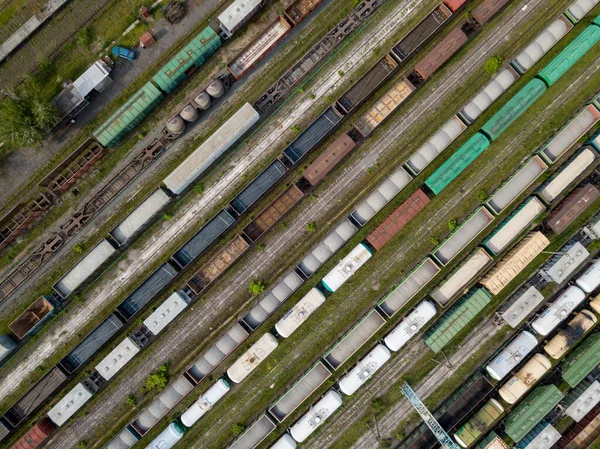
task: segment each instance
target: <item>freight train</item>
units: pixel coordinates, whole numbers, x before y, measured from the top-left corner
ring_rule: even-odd
[[[210,281],[211,281],[210,277],[210,273],[209,273],[207,278],[209,282]],[[202,285],[204,284],[200,283],[200,287],[198,288],[203,288]],[[397,185],[396,188],[398,192],[399,187]],[[201,279],[202,282],[206,282],[206,280]],[[351,221],[350,223],[353,227],[354,225],[353,226]],[[232,202],[232,206],[233,208],[233,204]],[[342,273],[344,272],[342,271],[341,271]],[[324,288],[327,289],[327,287]],[[343,238],[342,241],[343,243]],[[217,265],[216,263],[215,265]],[[193,283],[192,285],[194,285]],[[335,288],[334,286],[333,288]],[[366,246],[365,247],[366,249]],[[213,272],[214,274],[214,271]],[[213,278],[214,280],[214,277]]]

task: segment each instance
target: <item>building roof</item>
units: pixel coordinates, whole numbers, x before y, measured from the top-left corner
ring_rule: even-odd
[[[109,76],[111,69],[104,61],[96,61],[78,78],[73,83],[73,85],[76,89],[81,97],[85,98],[88,94],[98,86],[103,84]]]

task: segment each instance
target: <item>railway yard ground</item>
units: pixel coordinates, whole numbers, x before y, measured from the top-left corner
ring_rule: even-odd
[[[141,390],[146,379],[165,362],[170,380],[177,378],[258,300],[248,293],[248,284],[259,279],[269,288],[385,180],[494,75],[485,71],[485,63],[496,55],[509,62],[573,1],[512,0],[383,124],[351,154],[257,246],[247,252],[168,328],[168,332],[148,345],[69,421],[46,440],[44,448],[102,448],[156,398],[156,392]],[[45,324],[22,350],[0,368],[0,414],[51,368],[216,213],[246,184],[263,170],[293,139],[358,79],[439,2],[402,0],[387,2],[275,110],[189,192],[179,198],[129,245],[59,314]],[[597,94],[600,83],[600,53],[597,48],[585,55],[478,158],[440,194],[384,248],[373,254],[369,270],[359,271],[331,296],[292,337],[281,340],[275,352],[210,410],[200,424],[187,430],[181,440],[185,447],[215,449],[227,446],[284,392],[423,258],[459,224],[522,163]],[[388,363],[305,443],[301,446],[322,449],[394,447],[421,422],[399,389],[406,380],[432,410],[519,330],[500,325],[492,318],[496,310],[600,210],[599,198],[563,233],[547,235],[551,243],[487,307],[478,319],[463,328],[441,354],[434,355],[421,337],[414,340]],[[33,300],[54,284],[77,259],[73,247],[90,248],[118,223],[231,114],[274,82],[282,72],[357,4],[348,0],[332,0],[293,34],[245,80],[235,85],[231,92],[133,182],[74,239],[53,256],[58,263],[45,266],[0,304],[0,333]],[[528,72],[523,75],[432,163],[349,240],[337,256],[327,261],[219,367],[139,440],[146,445],[184,412],[250,345],[274,326],[299,299],[421,185],[517,92],[525,86],[600,13],[600,4]],[[223,69],[222,64],[247,44],[253,35],[282,12],[280,3],[268,5],[241,40],[228,43],[185,86],[145,121],[143,134],[130,137],[101,161],[100,169],[81,182],[82,197],[59,206],[41,222],[52,228],[94,192],[95,186],[117,172],[162,131],[158,125],[189,100],[191,92]],[[259,212],[290,185],[315,158],[404,77],[410,75],[411,62],[385,81],[363,105],[345,116],[345,122],[298,166],[288,170],[285,181],[252,207]],[[285,420],[293,424],[365,354],[364,348],[350,357]],[[484,0],[473,0],[465,10],[452,19],[412,57],[413,62],[427,54],[453,29],[469,19],[470,10]],[[87,360],[83,370],[71,377],[50,402],[50,408],[73,387],[90,376],[90,370],[116,346],[116,340]],[[181,270],[173,284],[151,301],[152,311],[214,255],[211,250]],[[0,273],[6,275],[49,229],[30,231]],[[399,323],[401,317],[429,294],[429,288],[413,296],[369,341],[378,341]],[[480,234],[437,274],[437,282],[446,277],[482,242]],[[494,218],[499,224],[547,178],[549,174],[527,187],[513,204]],[[10,444],[46,414],[47,406],[29,416],[20,431],[0,444]],[[242,218],[213,245],[219,249],[256,216]],[[281,425],[257,447],[268,448],[279,439],[287,426]],[[141,325],[142,317],[123,326],[122,335]],[[543,290],[547,298],[562,290],[562,283]],[[594,258],[600,246],[595,242],[588,247]],[[531,225],[543,226],[545,213]],[[65,19],[59,13],[52,23]]]

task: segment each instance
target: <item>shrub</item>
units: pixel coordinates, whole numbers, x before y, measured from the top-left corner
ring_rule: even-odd
[[[168,365],[165,363],[159,367],[156,371],[148,376],[145,381],[143,389],[144,392],[151,391],[157,389],[160,391],[167,385],[168,381],[168,377],[167,373]]]
[[[245,431],[246,427],[244,424],[239,424],[239,423],[235,425],[234,424],[232,431],[234,434],[235,435],[239,435],[243,433]]]
[[[484,202],[487,200],[488,196],[487,192],[484,190],[480,190],[478,194],[478,197],[479,201]]]
[[[448,228],[452,233],[457,227],[457,219],[453,219],[448,222]]]
[[[79,441],[76,446],[77,449],[86,449],[87,447],[87,442],[82,440],[83,441]]]
[[[194,191],[197,193],[202,194],[204,192],[205,188],[205,187],[203,183],[200,183],[194,186]]]
[[[133,408],[135,408],[136,404],[137,404],[137,400],[135,396],[131,394],[127,396],[127,403]]]
[[[261,293],[265,290],[266,286],[265,285],[262,281],[258,280],[254,281],[252,281],[249,285],[248,289],[251,294],[255,296]]]
[[[173,218],[173,214],[169,213],[166,212],[165,214],[164,212],[163,216],[164,220],[171,220]]]
[[[279,226],[281,230],[285,230],[284,231],[288,229],[288,225],[285,223],[281,223]]]
[[[486,62],[484,66],[486,73],[490,74],[494,74],[495,73],[499,70],[502,65],[503,61],[503,58],[499,56],[491,56]]]
[[[260,252],[264,251],[265,247],[265,245],[264,244],[260,244],[257,246],[257,250]]]
[[[314,93],[310,95],[310,99],[312,100],[316,99],[316,95]]]
[[[307,231],[312,233],[316,232],[316,226],[314,222],[310,222],[306,224],[306,229]]]
[[[86,27],[85,26],[78,34],[76,40],[78,45],[82,47],[87,49],[93,43],[94,37],[94,32],[92,28]]]
[[[431,242],[434,246],[438,246],[440,242],[438,238],[436,237],[431,237],[430,242],[431,240]]]
[[[343,77],[344,76],[344,72],[341,70],[340,70],[337,72],[340,77]]]
[[[300,126],[296,124],[292,126],[291,125],[290,130],[296,133],[299,133],[300,131]]]
[[[73,245],[72,249],[75,254],[82,254],[84,250],[83,246],[80,244],[75,244],[77,245]]]

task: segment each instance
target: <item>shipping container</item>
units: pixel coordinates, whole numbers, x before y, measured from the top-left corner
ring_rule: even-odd
[[[235,219],[227,210],[222,209],[202,227],[200,231],[198,232],[176,252],[172,257],[179,267],[183,268],[189,264],[198,257],[228,229],[235,223]]]
[[[570,277],[578,268],[590,255],[586,248],[579,242],[577,242],[572,245],[568,245],[559,249],[562,254],[558,254],[551,258],[550,262],[542,268],[543,272],[552,279],[555,283],[560,284]]]
[[[600,364],[600,333],[596,332],[588,336],[584,342],[564,361],[562,371],[562,379],[568,383],[573,389],[593,370]]]
[[[242,78],[264,57],[282,40],[284,39],[291,30],[291,26],[283,17],[279,16],[238,54],[228,63],[227,67],[230,73],[238,80]]]
[[[467,127],[457,116],[453,116],[453,118],[444,125],[422,146],[410,158],[404,165],[413,175],[417,175],[425,168],[455,140],[458,138]]]
[[[303,173],[303,177],[313,186],[315,186],[330,172],[355,148],[356,144],[348,135],[344,133],[338,138],[320,155],[315,160]]]
[[[484,0],[482,3],[471,11],[471,16],[476,22],[480,26],[486,23],[500,11],[510,0]]]
[[[482,271],[493,262],[493,258],[482,248],[477,248],[467,260],[455,269],[445,279],[430,295],[439,304],[444,307],[454,299],[469,286],[469,284],[479,277]]]
[[[264,5],[265,0],[235,0],[218,16],[219,28],[223,38],[228,39],[232,37],[234,33],[238,30]]]
[[[565,15],[574,23],[579,22],[596,4],[600,3],[600,0],[577,0],[569,6],[565,12]]]
[[[361,116],[353,126],[363,137],[366,137],[395,111],[417,88],[406,78],[403,78],[379,99],[376,104]]]
[[[465,44],[468,38],[465,33],[459,28],[455,28],[443,39],[422,59],[416,64],[414,69],[416,74],[422,79],[427,80]]]
[[[549,240],[540,232],[532,232],[522,239],[521,242],[505,255],[484,277],[480,283],[490,291],[493,295],[497,295],[501,291],[549,245]]]
[[[205,378],[242,343],[248,338],[249,334],[239,323],[235,323],[232,327],[219,338],[216,343],[203,353],[201,357],[186,371],[187,376],[196,384],[200,382]]]
[[[421,262],[398,284],[383,298],[379,301],[378,306],[388,317],[392,317],[396,313],[426,286],[440,271],[440,267],[429,258],[426,258]]]
[[[115,113],[98,128],[93,132],[93,136],[105,147],[112,147],[147,116],[162,100],[164,97],[163,93],[152,84],[152,82],[148,82],[127,100],[125,104],[118,109]]]
[[[227,371],[227,375],[230,380],[235,383],[240,383],[277,348],[278,344],[277,339],[269,333],[265,333],[241,356],[231,365]]]
[[[159,188],[152,193],[109,233],[120,246],[129,241],[129,239],[139,232],[151,219],[169,203],[170,198],[163,190]]]
[[[583,187],[574,191],[566,198],[561,203],[550,215],[547,220],[547,224],[556,234],[560,234],[578,219],[580,215],[600,197],[600,193],[596,187],[591,184],[588,184]]]
[[[283,151],[283,155],[292,165],[296,164],[321,143],[335,128],[342,119],[342,115],[333,106],[329,108],[314,121]]]
[[[296,26],[301,22],[317,8],[324,0],[295,0],[284,12],[287,19],[295,26]]]
[[[497,420],[501,417],[504,412],[504,409],[500,403],[494,399],[491,399],[480,409],[465,423],[454,433],[454,437],[461,447],[467,448],[475,442],[488,431]]]
[[[61,426],[67,422],[74,414],[90,400],[94,393],[94,391],[92,390],[83,383],[79,383],[74,387],[53,407],[48,412],[48,416],[57,426]]]
[[[219,401],[229,392],[231,385],[227,380],[220,378],[201,395],[198,400],[191,405],[181,416],[180,420],[186,427],[190,428],[203,416]]]
[[[290,296],[305,282],[295,271],[291,271],[284,276],[280,282],[279,282],[256,304],[252,308],[242,319],[243,323],[253,331],[261,324]]]
[[[561,39],[574,27],[564,15],[561,15],[554,21],[524,49],[511,63],[520,74],[524,74],[528,70],[537,62]]]
[[[543,81],[534,78],[515,94],[511,97],[509,101],[483,125],[480,132],[487,136],[492,141],[498,139],[503,132],[516,120],[543,95],[547,88]]]
[[[429,321],[435,317],[436,313],[436,307],[430,302],[426,300],[420,303],[410,314],[403,319],[401,323],[388,334],[384,339],[385,345],[391,350],[395,352],[399,351],[402,347],[408,343],[410,339],[420,331]]]
[[[114,247],[107,239],[103,239],[82,258],[78,261],[76,265],[67,272],[57,283],[53,285],[53,290],[63,299],[67,297],[74,291],[79,288],[82,284],[89,284],[89,279],[117,252]]]
[[[181,193],[194,182],[220,157],[238,141],[259,119],[259,115],[249,103],[246,103],[238,110],[212,134],[191,154],[168,175],[163,181],[168,190],[176,195]]]
[[[431,348],[434,353],[438,353],[475,318],[491,301],[492,295],[483,288],[478,288],[465,295],[444,314],[426,333],[424,337],[425,343]]]
[[[49,418],[45,417],[36,424],[20,439],[13,445],[11,449],[34,449],[38,447],[54,432],[57,427]]]
[[[423,45],[452,15],[452,11],[444,3],[440,3],[437,7],[422,20],[404,37],[393,48],[391,53],[399,62],[403,62]],[[455,2],[461,4],[465,1],[460,2]],[[455,10],[461,5],[451,5],[458,6]]]
[[[471,124],[478,118],[503,94],[514,84],[520,75],[509,65],[498,73],[492,80],[459,111],[458,115],[466,124]]]
[[[305,295],[276,323],[274,328],[278,336],[283,338],[287,338],[305,322],[325,301],[325,296],[321,291],[316,288],[313,288]]]
[[[332,375],[330,371],[320,360],[296,381],[285,393],[269,406],[269,412],[280,424],[288,417]]]
[[[541,70],[537,76],[544,81],[547,86],[551,86],[556,83],[559,79],[600,41],[600,26],[591,25],[585,29],[573,40],[565,47],[563,51]]]
[[[223,247],[206,263],[197,271],[195,275],[187,281],[187,284],[197,296],[213,282],[219,277],[238,259],[247,251],[250,246],[242,236],[237,235]]]
[[[530,394],[515,408],[511,412],[505,421],[505,433],[514,441],[520,441],[563,399],[564,395],[556,386],[552,385],[538,387]]]
[[[239,216],[246,211],[258,200],[272,188],[286,173],[288,169],[279,159],[276,159],[266,168],[231,201],[230,205]]]
[[[61,360],[59,364],[69,375],[79,368],[88,360],[124,326],[121,320],[115,314],[111,314],[104,320],[98,326]]]
[[[516,298],[512,304],[501,314],[502,319],[513,328],[517,328],[520,323],[532,312],[537,308],[545,298],[535,287],[531,286],[522,293],[517,293]]]
[[[311,408],[306,414],[290,427],[290,433],[295,440],[300,443],[304,441],[326,420],[342,405],[342,396],[333,389],[330,390],[315,404]]]
[[[315,272],[353,236],[355,235],[358,230],[354,224],[349,220],[345,219],[314,248],[302,260],[297,266],[301,273],[308,278]]]
[[[454,232],[432,251],[431,255],[440,265],[445,266],[459,254],[463,250],[488,226],[493,222],[494,216],[485,207],[481,207],[470,215]]]
[[[243,233],[247,236],[250,241],[255,242],[261,237],[289,212],[304,196],[304,193],[293,183],[269,205],[262,211],[243,229]]]
[[[536,337],[531,333],[527,331],[523,331],[515,338],[496,356],[486,365],[486,370],[493,379],[500,381],[510,373],[516,366],[520,364],[529,353],[534,350],[538,343]]]
[[[498,255],[508,248],[512,242],[516,240],[518,236],[527,230],[538,216],[544,212],[546,208],[540,200],[533,196],[524,202],[503,221],[483,242],[483,246],[487,249],[494,255]]]
[[[486,203],[492,212],[499,214],[531,186],[533,182],[547,170],[548,166],[540,157],[536,155],[527,162],[495,191]]]
[[[353,110],[361,104],[365,100],[388,78],[398,65],[391,56],[387,55],[380,60],[347,91],[338,99],[336,103],[342,111],[346,114]]]
[[[95,369],[105,380],[109,380],[117,373],[140,351],[140,347],[131,338],[127,337],[118,345],[101,361],[96,365]]]
[[[583,309],[562,329],[560,329],[554,337],[548,341],[544,347],[544,351],[551,357],[556,360],[560,359],[571,347],[573,347],[582,336],[593,327],[597,320],[595,316],[590,310]]]
[[[371,246],[377,250],[381,249],[415,217],[430,201],[426,194],[420,188],[397,208],[372,232],[367,236],[366,240]]]
[[[13,427],[17,426],[27,418],[31,414],[51,395],[66,381],[67,377],[58,367],[54,367],[45,375],[32,387],[12,406],[11,406],[3,416]]]
[[[343,377],[342,377],[338,383],[338,387],[341,392],[349,396],[353,394],[363,385],[386,363],[390,360],[391,354],[388,348],[382,344],[378,344],[375,348],[368,353],[365,357],[358,362],[358,364]]]
[[[514,404],[548,372],[552,366],[551,361],[541,353],[535,354],[498,390],[500,397],[509,404]]]
[[[9,328],[18,339],[22,339],[24,337],[43,321],[51,315],[54,309],[54,306],[46,297],[42,296],[35,301],[10,324]]]
[[[600,284],[600,260],[597,259],[576,279],[576,283],[584,292],[589,293],[593,292]]]
[[[531,323],[532,329],[541,336],[546,336],[572,313],[575,308],[585,300],[585,294],[582,290],[575,286],[570,286],[560,294],[544,312]]]
[[[548,164],[553,164],[584,136],[600,119],[600,111],[593,105],[588,105],[573,119],[566,125],[545,144],[539,152],[540,156],[545,159]]]
[[[253,449],[257,446],[270,434],[275,430],[276,424],[269,415],[264,414],[256,421],[237,438],[234,443],[227,447],[227,449]]]
[[[396,171],[360,204],[357,207],[349,216],[360,226],[363,226],[384,207],[390,201],[401,191],[408,185],[413,178],[402,168]]]
[[[437,195],[467,168],[483,151],[489,147],[490,142],[486,136],[478,132],[468,140],[427,179],[425,183],[432,192]]]
[[[385,320],[377,311],[372,310],[365,316],[348,332],[327,352],[324,354],[323,359],[328,363],[330,367],[336,370],[341,366],[357,351],[385,324]]]
[[[367,246],[360,242],[356,247],[351,250],[349,254],[342,259],[334,268],[323,277],[322,284],[326,290],[333,293],[337,290],[365,264],[372,256],[371,251]]]
[[[597,153],[590,147],[586,146],[566,162],[561,169],[552,176],[548,181],[543,184],[539,190],[539,195],[546,203],[550,204],[555,200],[573,183],[581,178],[582,173],[586,171],[595,161],[597,157]]]
[[[166,262],[155,271],[117,307],[117,311],[127,320],[130,319],[141,310],[154,298],[159,295],[178,273],[177,269],[170,263]]]
[[[582,382],[578,387],[568,394],[564,401],[566,408],[565,413],[577,422],[581,421],[587,413],[588,414],[600,401],[600,381],[596,380],[585,387],[583,391],[577,391],[587,382]],[[575,396],[575,400],[571,402],[571,396]]]

